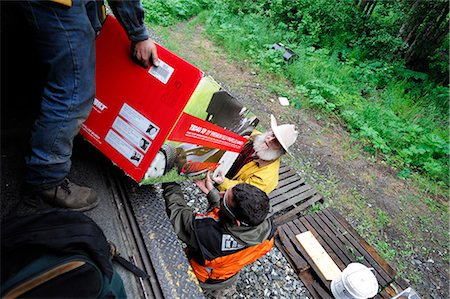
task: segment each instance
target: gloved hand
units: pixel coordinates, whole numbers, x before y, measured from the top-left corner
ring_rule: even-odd
[[[156,68],[159,64],[159,61],[157,53],[156,45],[154,43],[151,39],[141,41],[137,42],[132,42],[131,47],[131,52],[133,61],[144,68],[148,68],[148,63],[151,62]]]

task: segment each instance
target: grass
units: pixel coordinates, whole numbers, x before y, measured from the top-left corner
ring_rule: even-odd
[[[338,116],[343,119],[352,133],[366,144],[367,149],[371,149],[378,159],[384,159],[394,167],[405,167],[423,174],[432,181],[442,181],[448,184],[448,127],[446,106],[437,106],[441,104],[428,94],[435,94],[440,98],[449,92],[430,87],[426,81],[412,84],[410,71],[382,62],[359,62],[352,60],[340,61],[336,54],[326,49],[318,49],[296,44],[294,49],[300,58],[289,64],[280,59],[277,53],[269,49],[271,42],[282,39],[281,34],[261,17],[253,15],[230,16],[224,12],[214,12],[205,24],[210,37],[225,48],[236,60],[247,59],[258,65],[263,72],[271,73],[286,77],[292,82],[294,89],[275,83],[270,89],[280,95],[288,96],[297,107],[313,107]]]

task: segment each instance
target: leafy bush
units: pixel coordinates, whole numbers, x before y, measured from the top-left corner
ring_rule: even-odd
[[[166,0],[168,1],[160,0],[143,0],[142,4],[146,12],[145,14],[145,18],[147,22],[155,24],[159,24],[165,26],[171,25],[181,20],[185,20],[191,17],[196,15],[203,10],[211,7],[213,0]]]
[[[416,170],[435,180],[449,184],[449,143],[448,128],[449,94],[448,87],[436,85],[428,74],[410,70],[398,59],[397,53],[406,46],[397,37],[403,12],[398,9],[396,2],[379,2],[370,19],[361,15],[352,1],[301,0],[297,1],[279,0],[256,0],[252,1],[234,0],[216,1],[213,8],[210,0],[192,1],[182,0],[165,2],[145,0],[151,19],[158,19],[160,23],[172,23],[177,19],[186,19],[205,7],[211,7],[205,26],[209,36],[224,47],[235,59],[250,61],[260,66],[262,70],[285,77],[291,81],[296,88],[287,90],[285,86],[273,86],[272,90],[279,94],[288,95],[295,107],[313,107],[335,115],[344,120],[352,135],[364,142],[366,150],[372,154],[378,154],[400,170],[400,176],[409,177],[411,170]],[[293,50],[299,58],[291,63],[284,62],[281,51],[270,50],[271,44],[282,42]],[[437,57],[434,67],[442,72],[448,71],[448,66],[440,65]]]

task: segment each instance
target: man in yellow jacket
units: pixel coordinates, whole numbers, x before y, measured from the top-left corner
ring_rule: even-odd
[[[298,134],[294,125],[290,124],[277,125],[275,117],[271,114],[271,130],[264,133],[257,132],[251,136],[233,165],[225,177],[221,174],[213,179],[218,185],[219,190],[224,191],[240,183],[247,183],[257,187],[268,194],[275,189],[278,184],[278,176],[280,164],[280,157],[287,152],[289,147],[295,142]]]

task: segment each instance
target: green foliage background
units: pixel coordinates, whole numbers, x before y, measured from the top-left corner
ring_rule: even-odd
[[[318,109],[323,113],[335,115],[340,118],[354,137],[362,141],[367,152],[385,160],[399,169],[399,176],[408,177],[413,172],[418,172],[441,185],[448,186],[449,178],[449,133],[448,129],[449,93],[448,86],[442,86],[437,82],[448,82],[448,36],[439,52],[430,57],[430,69],[428,74],[408,69],[400,55],[407,46],[397,35],[406,16],[405,1],[380,1],[370,17],[363,16],[353,1],[300,0],[296,1],[280,0],[200,0],[194,1],[181,0],[173,1],[145,0],[146,17],[149,22],[166,25],[200,14],[209,37],[219,43],[237,60],[249,60],[265,72],[289,79],[295,88],[288,89],[281,85],[272,86],[273,91],[289,98],[296,108]],[[288,63],[282,59],[282,52],[271,50],[271,45],[279,41],[293,50],[299,56],[294,62]]]

